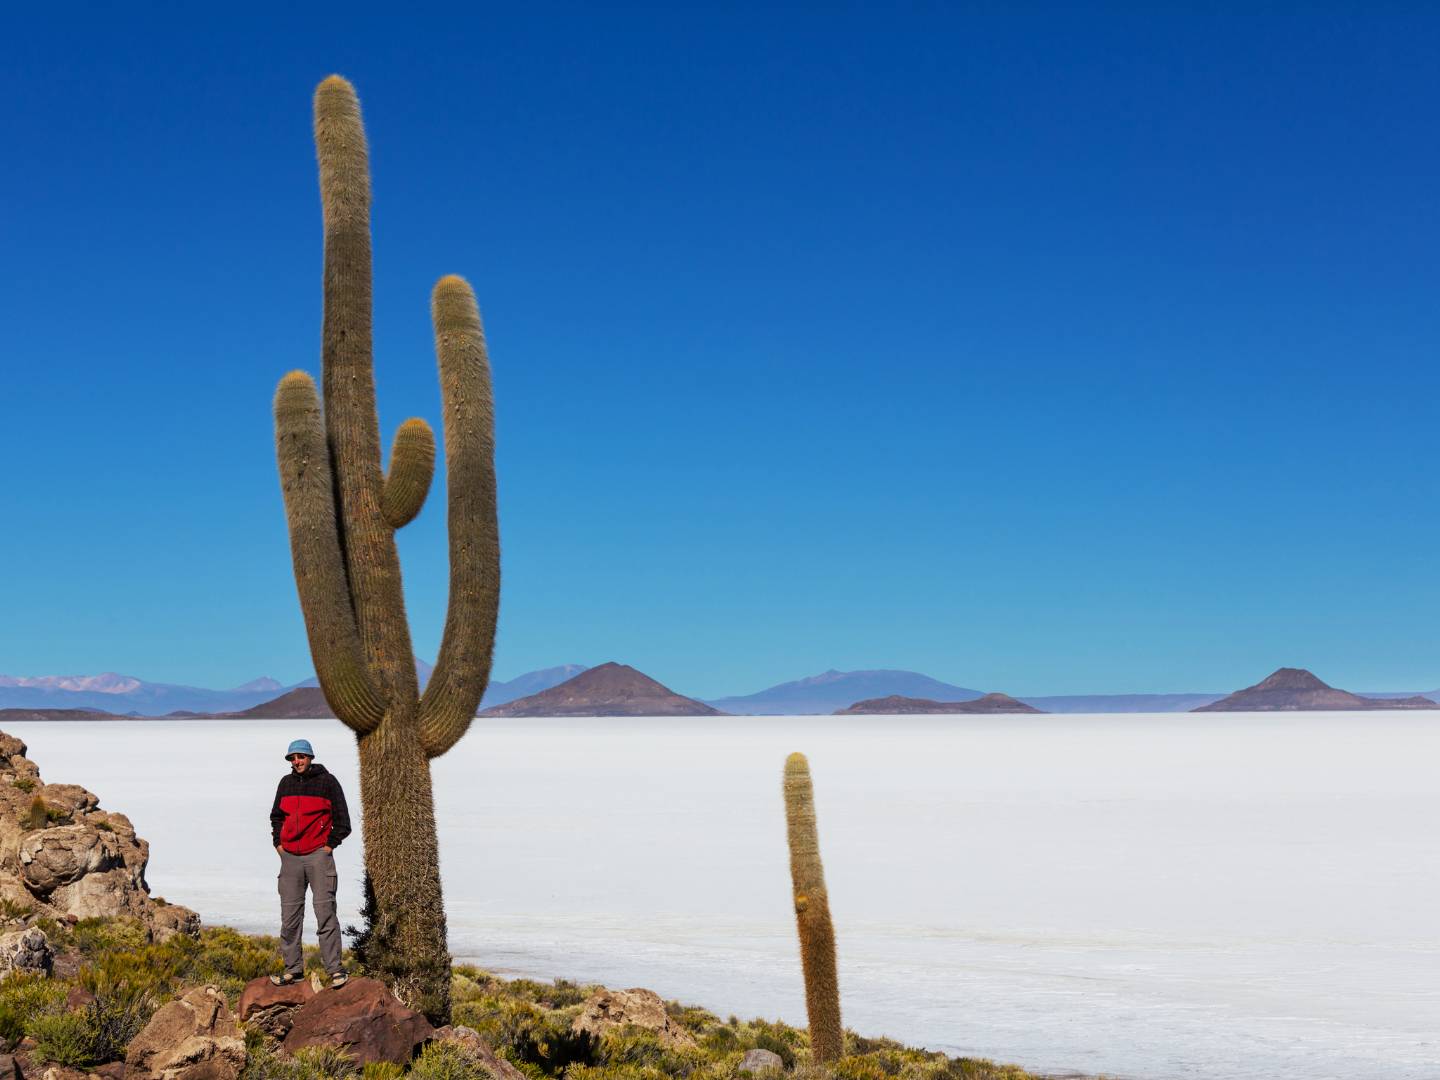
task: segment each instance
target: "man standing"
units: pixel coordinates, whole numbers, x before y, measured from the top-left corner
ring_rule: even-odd
[[[311,890],[322,961],[333,989],[344,985],[348,978],[342,967],[342,942],[336,914],[337,873],[332,852],[351,832],[347,806],[339,781],[314,759],[314,751],[307,740],[297,739],[289,745],[286,755],[292,769],[280,780],[271,810],[272,842],[282,861],[278,881],[281,904],[281,943],[285,974],[270,976],[276,985],[289,985],[303,978],[302,936],[306,887]]]

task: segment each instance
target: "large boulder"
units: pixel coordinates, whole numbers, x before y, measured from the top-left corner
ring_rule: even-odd
[[[247,1059],[244,1040],[223,995],[216,986],[203,986],[192,989],[158,1010],[144,1029],[131,1041],[126,1057],[126,1080],[236,1080]]]
[[[72,815],[95,809],[99,801],[97,796],[80,786],[72,784],[46,784],[37,792],[47,806]]]
[[[53,967],[54,951],[46,935],[39,928],[32,927],[25,929],[11,931],[0,935],[0,979],[15,973],[48,975]]]
[[[525,1074],[507,1060],[499,1056],[485,1039],[474,1029],[461,1025],[447,1025],[434,1031],[434,1041],[454,1045],[473,1062],[485,1070],[493,1080],[527,1080]]]
[[[784,1070],[784,1062],[780,1055],[772,1051],[760,1047],[747,1051],[738,1067],[738,1071],[745,1072],[761,1072],[773,1069]]]
[[[178,935],[194,938],[199,936],[202,923],[197,912],[183,906],[165,903],[153,903],[148,913],[152,940],[162,942]]]
[[[383,1060],[402,1065],[412,1060],[417,1048],[433,1036],[434,1030],[424,1016],[404,1006],[382,982],[368,978],[352,978],[340,989],[322,991],[294,1013],[290,1029],[282,1045],[290,1054],[309,1046],[334,1046],[348,1052],[362,1065]]]
[[[693,1036],[668,1015],[663,999],[649,989],[611,990],[601,988],[591,995],[584,1003],[581,1012],[572,1023],[572,1031],[598,1037],[615,1028],[631,1025],[655,1032],[663,1044],[673,1047],[693,1047],[697,1045]]]
[[[317,995],[310,981],[302,980],[285,986],[276,986],[266,975],[248,982],[241,992],[236,1011],[241,1022],[257,1027],[274,1038],[283,1040],[291,1028],[295,1012]]]
[[[106,871],[123,865],[124,861],[111,835],[81,823],[37,830],[26,834],[21,842],[19,852],[21,874],[31,891],[43,896],[60,886],[75,882],[89,874]]]

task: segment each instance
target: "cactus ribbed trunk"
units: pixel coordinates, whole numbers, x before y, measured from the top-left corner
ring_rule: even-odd
[[[359,738],[360,788],[366,846],[365,866],[374,892],[378,917],[372,924],[366,959],[370,973],[380,975],[408,1002],[431,1017],[447,1013],[450,977],[445,914],[440,881],[437,836],[429,761],[417,739],[401,725],[389,726],[388,719],[374,732]]]
[[[820,856],[812,784],[806,757],[795,752],[786,759],[783,785],[791,873],[812,1054],[818,1063],[832,1062],[843,1056],[843,1031],[841,1021],[835,939]]]
[[[396,434],[388,475],[383,472],[374,382],[371,321],[372,287],[368,153],[358,100],[351,84],[335,75],[321,82],[315,96],[315,133],[324,219],[323,410],[312,378],[294,371],[281,380],[275,402],[277,449],[299,595],[321,688],[337,716],[357,733],[366,862],[376,908],[366,962],[408,1001],[439,1023],[448,1020],[450,972],[429,759],[446,751],[465,734],[488,681],[498,607],[499,559],[493,455],[493,415],[488,360],[475,297],[463,279],[448,275],[435,286],[432,309],[442,392],[448,476],[451,594],[440,654],[424,698],[419,693],[394,533],[420,513],[433,475],[436,440],[424,420],[408,419]]]

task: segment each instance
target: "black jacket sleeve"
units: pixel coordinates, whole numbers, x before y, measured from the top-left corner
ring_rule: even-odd
[[[272,846],[278,847],[280,843],[281,829],[286,816],[285,812],[281,807],[281,797],[280,792],[283,781],[278,785],[270,813],[270,819],[272,831]]]
[[[352,830],[345,797],[339,782],[332,774],[329,778],[331,782],[331,829],[327,843],[332,848],[338,847],[343,840],[349,836]]]

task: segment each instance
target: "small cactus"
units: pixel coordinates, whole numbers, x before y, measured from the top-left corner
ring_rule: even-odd
[[[36,795],[30,805],[26,824],[28,829],[35,830],[47,828],[50,822],[49,810],[42,796]]]
[[[843,1056],[843,1034],[840,1009],[835,938],[820,855],[812,786],[807,757],[797,751],[787,758],[784,771],[784,793],[791,874],[813,1058],[819,1063],[833,1062]]]

